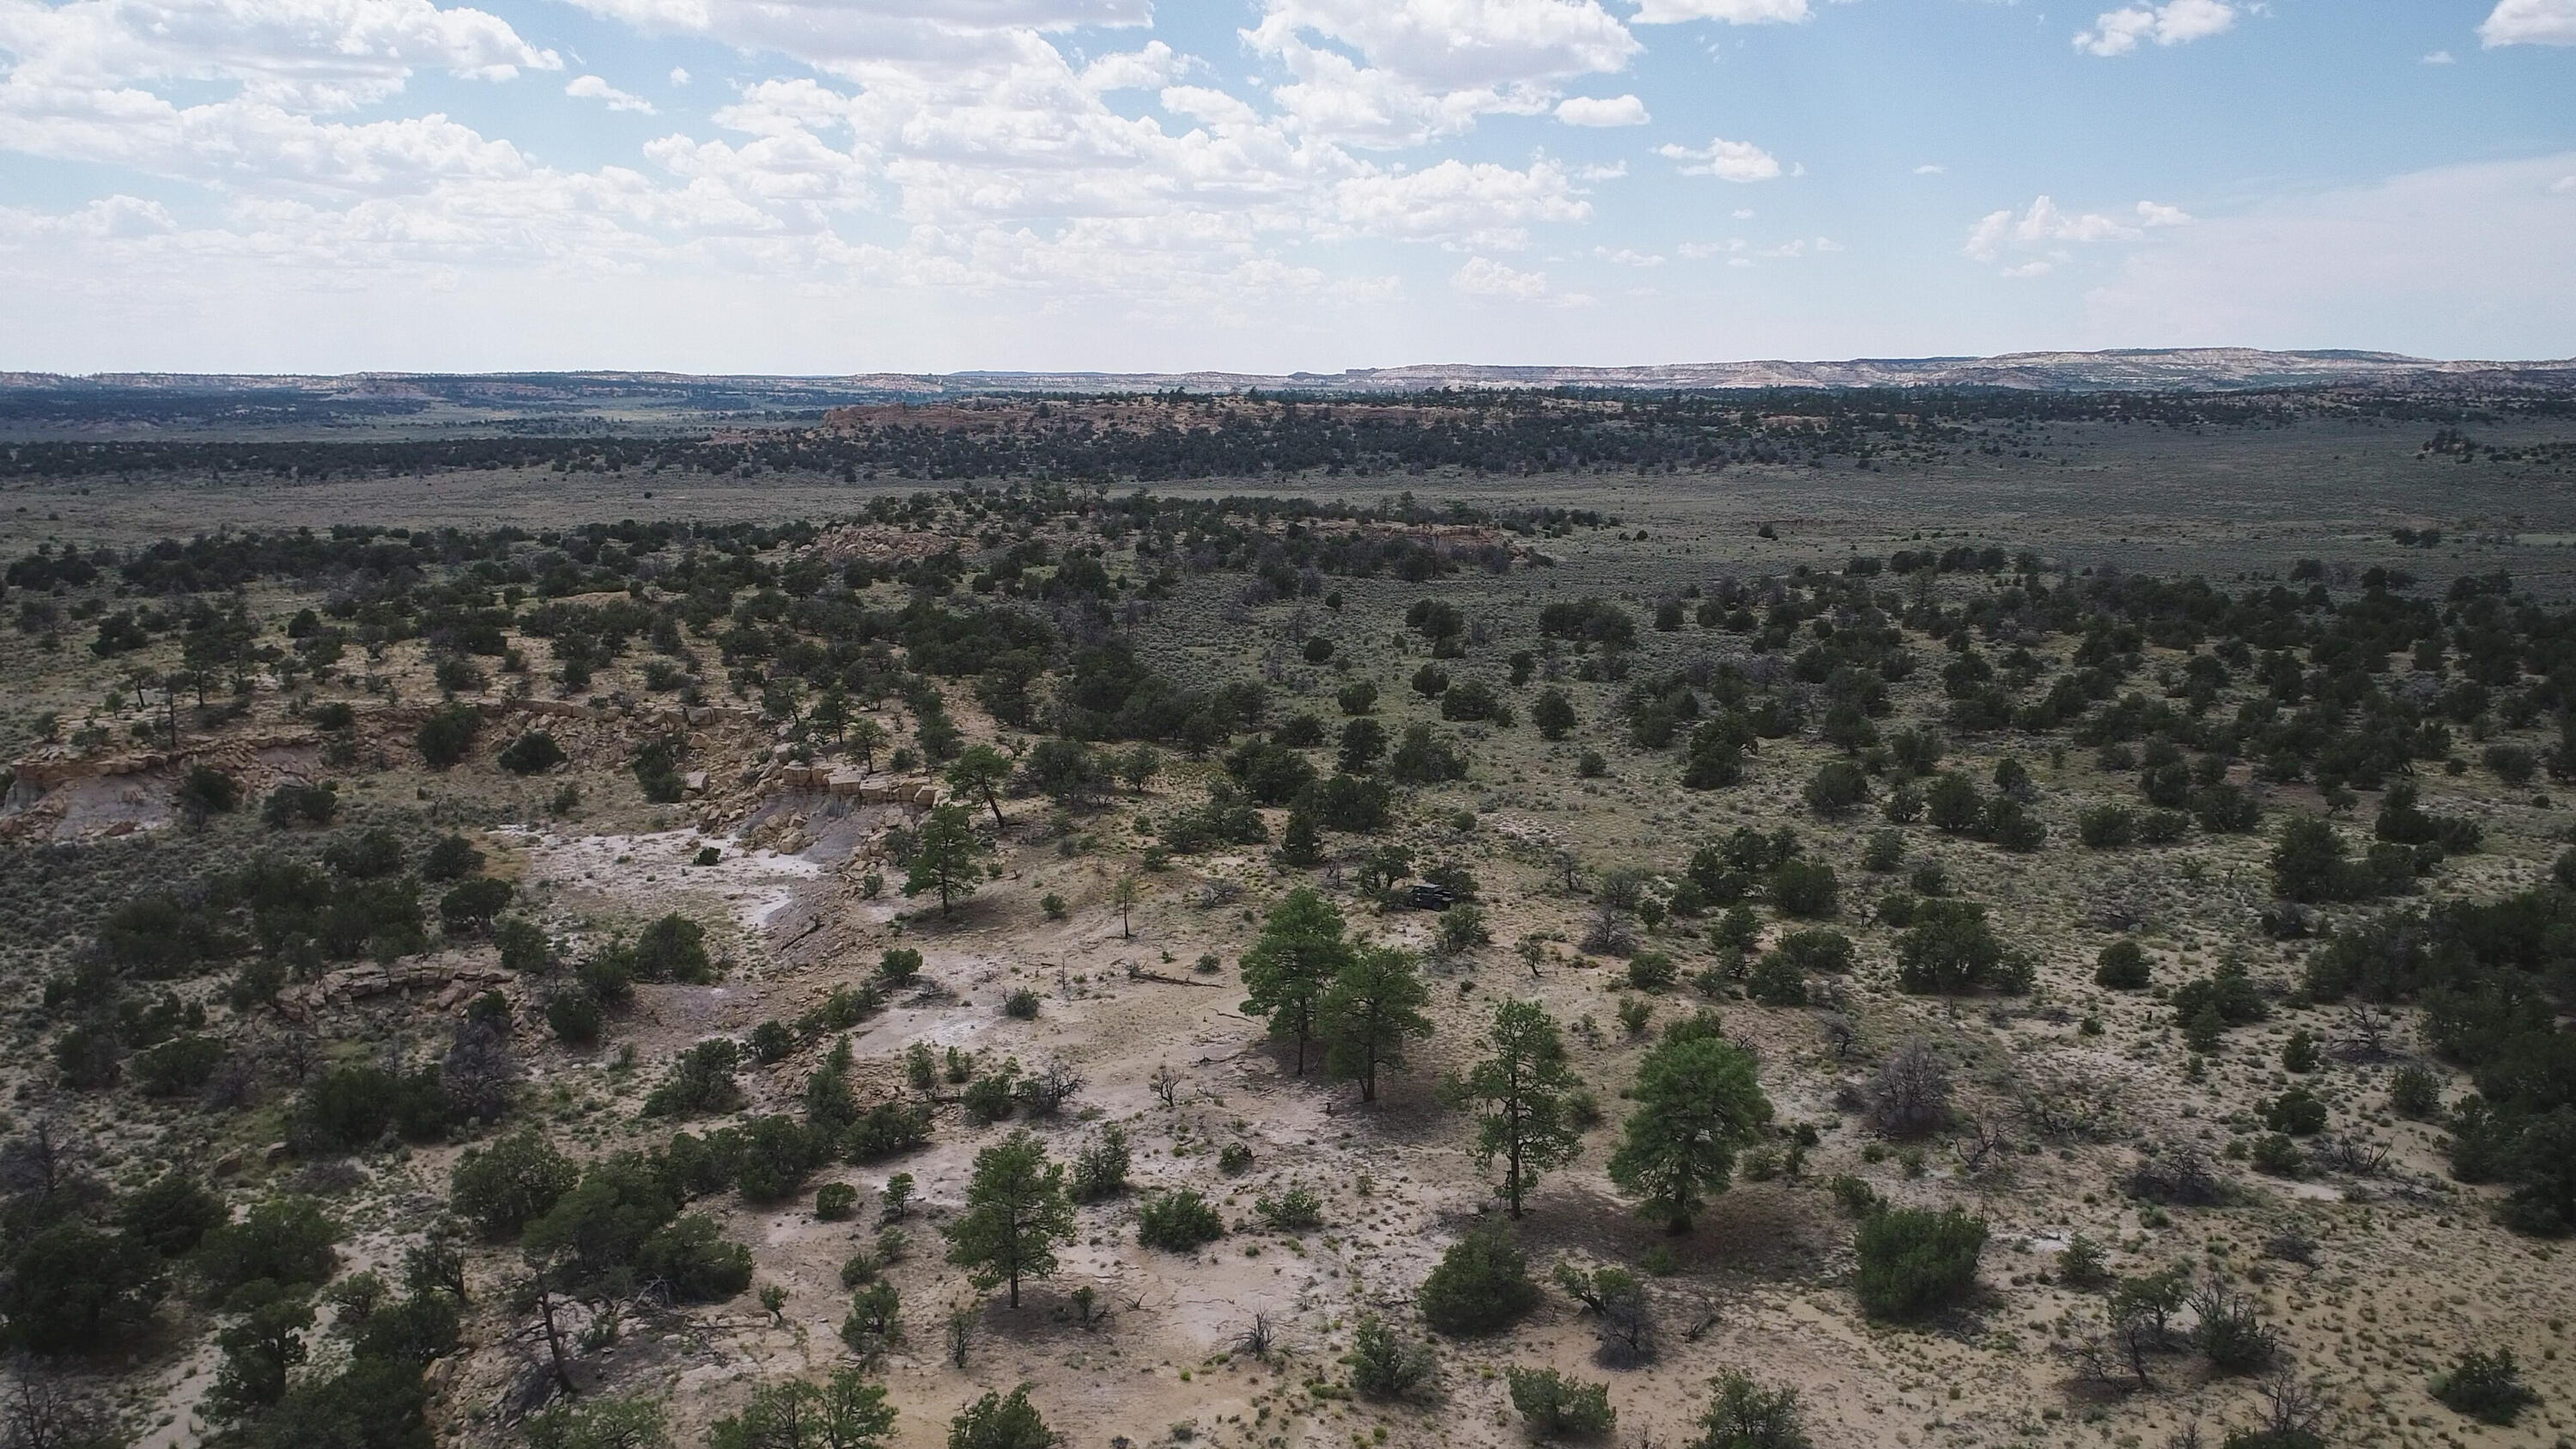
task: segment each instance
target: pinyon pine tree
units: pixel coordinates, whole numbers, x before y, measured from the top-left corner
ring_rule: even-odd
[[[1380,1067],[1403,1065],[1405,1041],[1429,1036],[1434,1028],[1421,1010],[1429,998],[1410,954],[1393,948],[1362,946],[1355,951],[1324,994],[1318,1010],[1323,1028],[1331,1041],[1327,1066],[1337,1078],[1358,1080],[1363,1102],[1375,1102]]]
[[[1267,915],[1261,935],[1242,958],[1242,974],[1249,994],[1241,1009],[1247,1014],[1267,1017],[1271,1036],[1296,1042],[1296,1074],[1303,1076],[1308,1045],[1317,1034],[1325,992],[1352,957],[1340,913],[1313,888],[1300,887],[1289,892]]]
[[[1057,1265],[1054,1248],[1074,1235],[1074,1210],[1065,1190],[1062,1167],[1049,1161],[1042,1145],[1024,1130],[977,1154],[965,1212],[941,1230],[949,1242],[948,1263],[969,1268],[971,1281],[981,1290],[1007,1282],[1011,1307],[1019,1307],[1022,1277],[1051,1277]]]
[[[1578,1082],[1571,1071],[1558,1027],[1540,1003],[1512,1000],[1497,1007],[1486,1040],[1493,1053],[1476,1064],[1466,1079],[1467,1094],[1490,1108],[1479,1118],[1477,1148],[1480,1160],[1488,1165],[1498,1158],[1504,1163],[1503,1189],[1510,1217],[1522,1217],[1527,1189],[1540,1173],[1570,1160],[1578,1152],[1579,1135],[1566,1114],[1565,1096]]]
[[[1632,1096],[1638,1104],[1626,1123],[1623,1141],[1608,1164],[1610,1177],[1622,1190],[1642,1199],[1640,1211],[1665,1215],[1671,1232],[1687,1232],[1704,1194],[1726,1189],[1737,1147],[1752,1139],[1773,1113],[1756,1079],[1753,1057],[1721,1036],[1713,1016],[1704,1016],[1675,1026],[1643,1060]]]

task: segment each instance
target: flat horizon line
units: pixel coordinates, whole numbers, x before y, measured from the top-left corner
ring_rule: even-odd
[[[1612,364],[1429,362],[1323,371],[1266,372],[1224,368],[1121,370],[1074,368],[962,368],[943,371],[876,369],[845,372],[695,372],[664,368],[534,368],[463,371],[360,369],[340,372],[128,370],[70,373],[33,369],[0,369],[0,387],[234,385],[253,382],[302,385],[432,381],[487,382],[565,378],[706,383],[734,381],[820,385],[913,384],[1095,381],[1108,384],[1200,381],[1242,387],[1364,383],[1380,380],[1435,386],[1445,379],[1535,382],[1547,379],[1652,382],[1777,372],[1781,382],[1831,383],[1824,374],[1964,371],[2085,373],[2088,367],[2170,374],[2287,371],[2356,374],[2576,370],[2576,357],[2517,359],[2433,358],[2362,348],[2271,349],[2236,346],[2033,350],[1988,354],[1945,354],[1814,359],[1776,358]]]

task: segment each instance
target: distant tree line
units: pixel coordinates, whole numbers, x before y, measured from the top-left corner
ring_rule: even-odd
[[[1105,426],[1085,413],[1098,399],[1070,396],[993,399],[971,427],[879,411],[851,426],[816,427],[820,414],[773,414],[766,424],[718,431],[618,432],[529,418],[487,436],[417,439],[31,440],[0,449],[0,478],[75,478],[164,474],[305,480],[513,468],[565,472],[814,473],[859,478],[1153,483],[1218,477],[1418,475],[1442,468],[1493,475],[1796,463],[1960,447],[1991,453],[2028,448],[2033,430],[2054,423],[2138,423],[2172,427],[2279,427],[2319,413],[2456,424],[2564,414],[2567,400],[2544,395],[2418,396],[2374,390],[2303,389],[2237,392],[2083,392],[2008,388],[1780,389],[1706,391],[1510,390],[1441,389],[1371,398],[1308,394],[1164,395],[1144,426]],[[241,428],[310,421],[318,417],[399,415],[422,406],[417,399],[322,400],[280,389],[139,396],[118,391],[0,392],[0,419],[114,421],[177,417]],[[751,403],[751,397],[690,395],[699,406]]]

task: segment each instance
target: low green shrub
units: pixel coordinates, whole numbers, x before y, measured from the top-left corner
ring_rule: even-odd
[[[1323,1220],[1321,1201],[1316,1194],[1306,1188],[1292,1188],[1275,1195],[1264,1194],[1255,1199],[1255,1210],[1272,1230],[1283,1232],[1298,1232],[1321,1227]]]
[[[1178,1252],[1189,1252],[1224,1235],[1225,1229],[1220,1213],[1193,1189],[1179,1189],[1157,1195],[1145,1203],[1139,1211],[1138,1240],[1142,1245]]]
[[[1983,1220],[1954,1207],[1940,1212],[1916,1209],[1893,1209],[1875,1214],[1863,1221],[1856,1238],[1858,1265],[1855,1286],[1863,1309],[1874,1318],[1913,1318],[1954,1303],[1973,1289],[1987,1232]]]
[[[2492,1352],[2468,1351],[2460,1355],[2451,1369],[2435,1382],[2432,1391],[2436,1398],[2456,1412],[2493,1425],[2510,1425],[2523,1409],[2539,1401],[2539,1396],[2522,1382],[2515,1357],[2509,1349]]]
[[[1482,1334],[1505,1328],[1533,1309],[1541,1299],[1538,1285],[1529,1275],[1526,1259],[1518,1246],[1503,1230],[1491,1226],[1474,1229],[1449,1248],[1421,1286],[1417,1299],[1427,1323],[1436,1331],[1455,1336]]]
[[[1587,1383],[1560,1375],[1555,1369],[1506,1369],[1511,1400],[1528,1424],[1531,1433],[1541,1438],[1597,1437],[1608,1434],[1615,1427],[1616,1415],[1609,1403],[1606,1383]]]
[[[1395,1399],[1409,1397],[1429,1390],[1437,1377],[1436,1361],[1429,1347],[1404,1339],[1375,1314],[1363,1315],[1354,1331],[1352,1352],[1345,1356],[1353,1391],[1375,1398]]]
[[[910,1104],[889,1101],[864,1111],[844,1136],[843,1153],[851,1163],[870,1163],[916,1149],[930,1142],[934,1117],[928,1103]]]
[[[2115,990],[2144,990],[2151,984],[2151,972],[2148,959],[2142,947],[2135,940],[2121,939],[2104,947],[2098,956],[2094,979],[2098,985]]]

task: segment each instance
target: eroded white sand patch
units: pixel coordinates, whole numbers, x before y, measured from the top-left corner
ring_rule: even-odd
[[[792,901],[799,887],[823,877],[828,864],[802,855],[762,850],[743,851],[691,829],[633,834],[569,835],[511,827],[493,833],[511,839],[527,854],[526,883],[604,895],[646,913],[719,903],[747,932],[768,926]],[[711,845],[721,853],[713,865],[694,864],[700,852]]]

